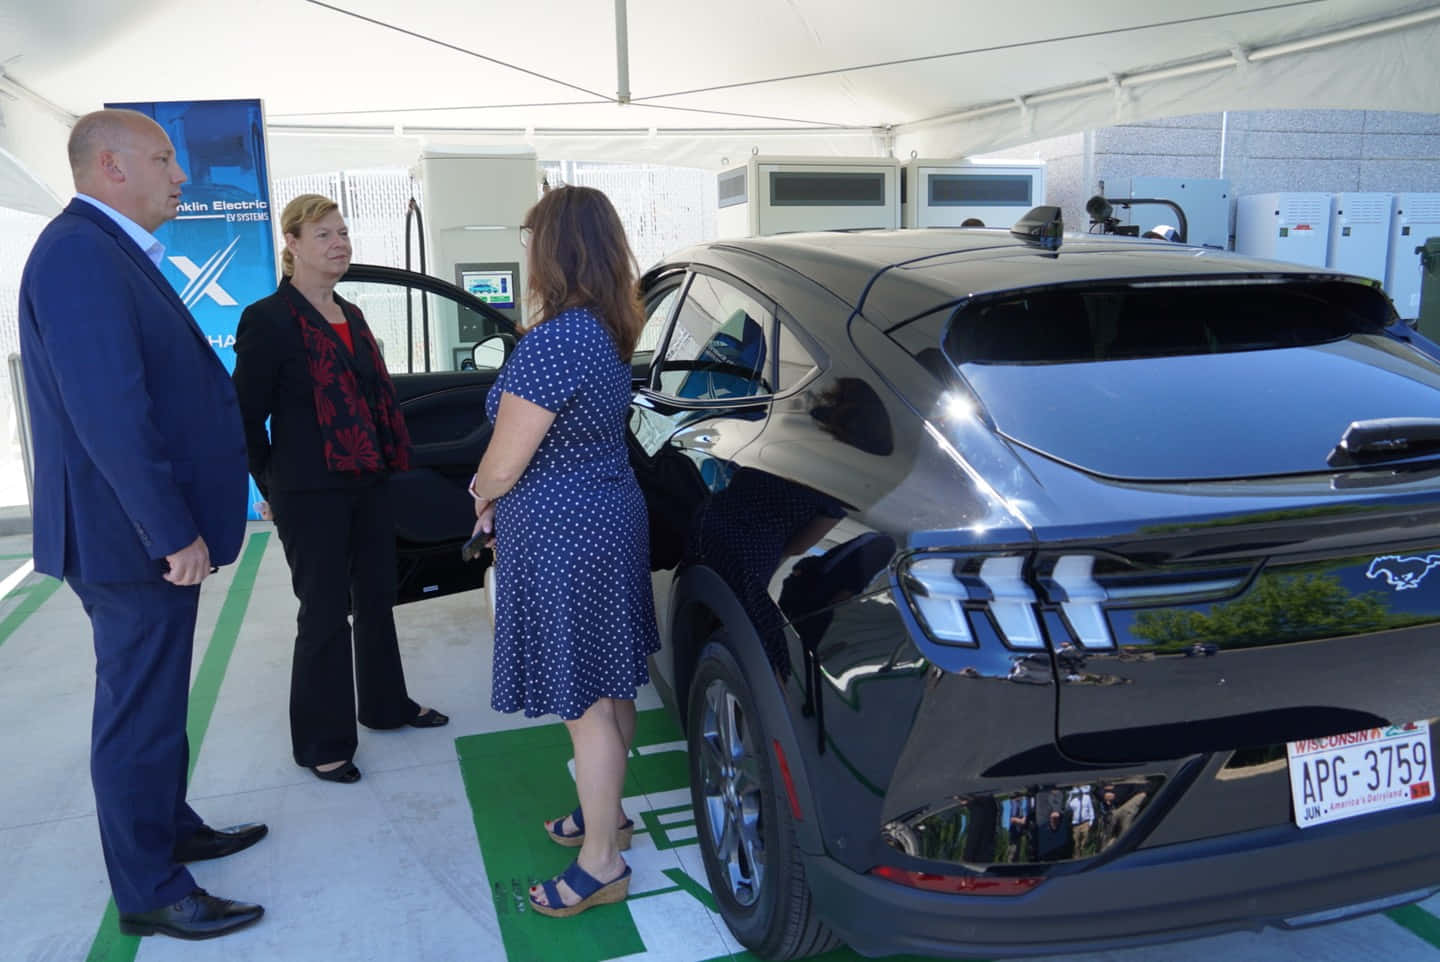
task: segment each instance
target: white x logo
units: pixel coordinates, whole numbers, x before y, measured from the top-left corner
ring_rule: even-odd
[[[220,306],[234,306],[238,303],[218,284],[218,279],[233,258],[240,237],[236,237],[226,248],[213,254],[202,266],[197,266],[185,255],[172,256],[168,259],[187,277],[188,283],[179,295],[186,307],[192,307],[207,295]]]

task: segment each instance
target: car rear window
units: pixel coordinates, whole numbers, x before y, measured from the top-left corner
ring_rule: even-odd
[[[954,364],[1047,364],[1213,354],[1310,346],[1338,340],[1359,333],[1376,333],[1395,320],[1389,302],[1373,288],[1351,281],[1314,281],[1230,278],[1143,282],[1042,289],[970,301],[954,313],[944,339],[944,350]]]

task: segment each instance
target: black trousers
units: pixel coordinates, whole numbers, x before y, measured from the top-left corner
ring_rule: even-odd
[[[420,707],[408,697],[393,617],[397,578],[393,510],[386,481],[360,487],[306,491],[270,491],[269,503],[292,575],[293,590],[300,603],[291,678],[290,715],[294,759],[305,767],[353,758],[357,747],[356,718],[367,727],[381,729],[401,727],[418,713]]]

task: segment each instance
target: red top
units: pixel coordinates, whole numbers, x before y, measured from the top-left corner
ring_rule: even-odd
[[[345,344],[350,353],[354,354],[354,346],[351,331],[350,324],[347,319],[346,323],[338,324],[331,324],[332,328]]]

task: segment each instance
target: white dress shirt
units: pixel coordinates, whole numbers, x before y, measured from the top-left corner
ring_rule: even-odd
[[[121,228],[153,262],[158,270],[161,266],[165,247],[150,233],[134,221],[97,199],[83,193],[77,193],[76,197],[95,207],[105,214]]]

